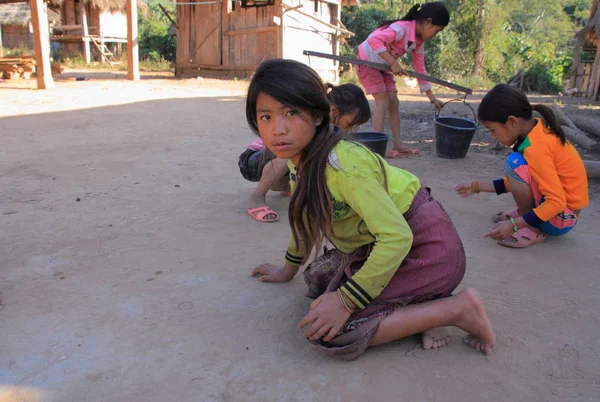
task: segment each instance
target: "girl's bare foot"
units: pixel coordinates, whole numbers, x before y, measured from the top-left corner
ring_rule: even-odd
[[[436,329],[429,330],[422,333],[422,341],[423,349],[427,350],[432,349],[436,349],[447,345],[452,341],[447,331],[443,328],[434,328]]]
[[[463,306],[459,315],[456,326],[469,333],[462,341],[470,345],[477,350],[485,354],[489,354],[494,346],[496,339],[495,334],[492,328],[484,308],[482,299],[478,291],[472,288],[468,288],[455,296],[461,299]]]

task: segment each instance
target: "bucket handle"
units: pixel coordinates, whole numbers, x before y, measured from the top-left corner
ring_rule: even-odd
[[[445,106],[449,103],[455,101],[459,101],[461,102],[470,109],[473,114],[474,118],[473,120],[477,127],[478,124],[477,117],[475,112],[471,105],[467,103],[465,99],[452,99],[448,101],[444,103],[443,102],[442,108],[441,108],[435,112],[435,116],[436,120],[438,118],[440,113],[444,106]]]

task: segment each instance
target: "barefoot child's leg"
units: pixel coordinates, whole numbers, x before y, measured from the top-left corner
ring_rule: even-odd
[[[382,92],[373,94],[375,101],[375,108],[372,119],[374,132],[384,133],[384,128],[385,114],[389,107],[389,98],[387,92]]]
[[[495,334],[488,319],[479,293],[474,289],[467,289],[454,296],[420,304],[411,305],[399,308],[382,321],[370,346],[388,343],[412,335],[445,326],[455,326],[465,331],[469,334],[465,341],[478,350],[486,354],[490,353],[495,343]]]
[[[389,100],[388,109],[388,115],[393,141],[393,149],[399,150],[406,146],[404,146],[401,141],[401,130],[399,108],[399,103],[398,98],[396,92],[386,92]]]
[[[534,201],[533,194],[529,185],[528,184],[509,176],[508,179],[512,195],[517,205],[519,211],[519,215],[523,215],[531,211],[534,207]]]
[[[263,169],[263,176],[268,175],[272,177],[268,180],[272,182],[272,183],[269,189],[273,191],[290,191],[289,183],[289,179],[287,161],[286,159],[274,159],[265,165]]]

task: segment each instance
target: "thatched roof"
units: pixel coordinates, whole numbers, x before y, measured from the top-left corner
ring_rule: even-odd
[[[126,7],[127,0],[85,0],[86,4],[90,3],[101,10],[112,10],[125,11]],[[141,0],[137,1],[138,8],[141,12],[145,13],[147,10],[147,4]],[[63,0],[50,0],[51,4],[59,6],[65,1]]]
[[[576,37],[583,37],[586,41],[596,42],[600,40],[600,0],[593,0],[592,5],[590,12],[590,17],[586,25],[582,30],[577,33]]]
[[[14,3],[10,4],[0,4],[0,25],[12,25],[27,26],[31,19],[31,15],[29,3]],[[59,14],[51,10],[48,10],[49,21],[53,21],[60,22],[61,18]]]

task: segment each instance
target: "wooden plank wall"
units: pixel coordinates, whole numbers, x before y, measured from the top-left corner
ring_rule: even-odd
[[[224,1],[220,3],[196,5],[181,5],[176,8],[179,28],[177,46],[177,76],[203,75],[208,76],[236,76],[242,78],[248,77],[259,63],[265,59],[278,57],[278,28],[273,21],[273,17],[278,15],[276,6],[241,8],[241,2]],[[219,15],[222,21],[219,26]]]
[[[178,32],[177,47],[177,58],[176,62],[179,66],[183,66],[196,64],[209,65],[220,65],[221,57],[219,50],[219,18],[218,11],[220,7],[219,3],[208,4],[180,5],[177,6],[177,19],[179,28]]]
[[[32,32],[30,32],[29,26],[11,25],[2,25],[2,46],[9,49],[24,46],[32,50],[34,46],[33,36]]]
[[[79,8],[75,6],[74,0],[64,0],[61,6],[61,21],[63,25],[75,25],[80,24],[80,20],[78,23]],[[65,56],[77,54],[82,54],[83,50],[83,46],[82,43],[63,43],[63,52]]]
[[[181,5],[177,6],[178,30],[176,76],[235,76],[241,78],[249,77],[257,65],[263,60],[280,57],[295,59],[310,65],[320,73],[324,80],[337,83],[337,64],[331,60],[314,58],[309,59],[301,53],[304,49],[336,54],[338,53],[337,32],[313,19],[293,11],[282,14],[281,0],[275,0],[275,6],[241,8],[241,1],[196,5]],[[303,4],[301,10],[333,25],[340,14],[340,5],[317,0],[282,0],[293,6]],[[278,26],[274,21],[280,17],[283,26]],[[220,13],[221,25],[218,18]]]
[[[241,2],[236,2],[233,10],[229,13],[226,6],[223,10],[223,65],[242,66],[256,66],[263,60],[277,57],[277,27],[273,21],[273,17],[278,16],[276,6],[241,8]]]
[[[309,50],[332,54],[338,54],[338,48],[337,44],[338,38],[336,30],[326,26],[311,18],[293,11],[289,11],[284,14],[283,23],[283,58],[292,59],[305,63],[317,71],[326,82],[338,83],[337,62],[327,59],[303,56],[302,51]],[[299,10],[312,15],[330,24],[335,25],[335,18],[339,18],[339,5],[317,0],[290,0],[285,2],[291,6],[304,5]]]

